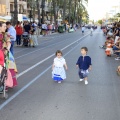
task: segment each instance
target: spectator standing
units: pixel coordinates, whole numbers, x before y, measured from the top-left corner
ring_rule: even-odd
[[[21,44],[21,37],[23,33],[23,29],[20,22],[18,20],[16,27],[15,26],[16,32],[16,36],[17,46],[20,46]]]
[[[25,32],[29,33],[31,29],[30,23],[29,25],[28,22],[25,22],[24,28],[24,32]]]
[[[37,25],[34,21],[32,24],[32,27],[36,30],[37,29]]]
[[[14,43],[16,40],[16,32],[15,28],[10,24],[12,23],[8,21],[7,23],[6,21],[6,25],[8,29],[8,33],[10,34],[11,45],[10,50],[13,56],[14,56],[14,52],[13,47],[14,47]]]
[[[117,28],[114,34],[115,40],[115,44],[117,41],[120,36],[120,23],[118,23],[117,26]]]
[[[42,25],[42,33],[45,37],[46,34],[46,30],[47,26],[44,22]]]

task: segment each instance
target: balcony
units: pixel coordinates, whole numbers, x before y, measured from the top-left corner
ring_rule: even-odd
[[[10,0],[10,3],[14,3],[14,0]],[[18,2],[19,0],[16,1]]]
[[[27,0],[17,0],[18,3],[19,1],[22,2],[27,2]],[[14,0],[10,0],[10,2],[14,2]]]
[[[18,6],[23,6],[24,10],[27,10],[27,2],[24,0],[25,1],[21,1],[19,0],[18,4],[20,5]]]
[[[24,0],[25,1],[19,0],[18,0],[17,4],[18,2],[18,9],[22,9],[21,8],[25,10],[27,10],[27,2]],[[14,0],[10,0],[11,4],[10,5],[10,10],[11,8],[13,12],[14,8]]]
[[[26,11],[27,8],[27,4],[26,0],[17,0],[18,6],[22,5]],[[14,0],[9,0],[11,1],[9,2],[14,4]]]

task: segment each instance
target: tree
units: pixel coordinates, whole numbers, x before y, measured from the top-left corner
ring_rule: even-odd
[[[63,21],[65,21],[66,11],[66,6],[67,0],[64,0],[63,5]]]
[[[35,12],[37,5],[36,6],[36,1],[32,0],[27,0],[29,8],[30,8],[30,14],[29,15],[30,21],[31,23],[31,19],[32,17],[34,22],[35,20]]]
[[[36,0],[37,7],[38,13],[38,20],[41,25],[41,21],[40,8],[40,0]]]
[[[17,0],[14,0],[14,9],[13,16],[14,14],[13,19],[13,25],[16,25],[18,20],[18,5]]]
[[[98,23],[102,25],[102,20],[98,20]]]

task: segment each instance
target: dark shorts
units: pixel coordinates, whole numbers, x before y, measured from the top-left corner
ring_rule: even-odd
[[[89,70],[85,70],[79,69],[79,73],[78,71],[79,75],[79,77],[82,79],[88,77],[89,72],[87,71]]]

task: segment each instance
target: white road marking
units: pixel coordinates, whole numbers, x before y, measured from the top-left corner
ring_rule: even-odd
[[[15,54],[25,50],[30,48],[22,48],[22,50],[16,51],[14,52]]]
[[[15,58],[15,60],[16,60],[23,57],[33,53],[39,51],[43,49],[45,49],[51,46],[53,46],[59,43],[61,43],[65,41],[66,40],[69,40],[67,39],[66,39],[63,41],[62,41],[55,43],[51,45],[49,45],[46,47],[38,49],[28,53]]]
[[[42,72],[42,73],[37,76],[31,81],[22,88],[8,99],[2,104],[0,106],[0,110],[3,108],[10,102],[15,98],[26,89],[36,81],[39,79],[37,78],[39,78],[47,72],[51,67],[50,65],[49,67]],[[76,42],[87,36],[89,35],[87,35],[83,37],[70,44],[62,49],[63,51],[65,49]],[[63,56],[66,56],[76,48],[80,43],[78,44],[74,47],[68,52]],[[49,58],[53,55],[53,53],[50,57],[49,55]]]
[[[38,45],[40,45],[51,42],[52,41],[56,38],[59,38],[65,35],[60,35],[58,36],[50,37],[52,36],[43,37],[43,39],[44,39],[43,42],[45,39],[44,38],[47,38],[46,39],[47,40],[48,40],[48,37],[50,41],[48,41],[45,42]],[[24,48],[21,50],[15,52],[15,54],[25,50],[30,48],[28,47],[29,48]],[[50,40],[51,38],[52,40]]]
[[[65,39],[65,40],[55,43],[51,45],[49,45],[46,47],[38,49],[28,53],[15,58],[15,60],[16,60],[23,57],[31,54],[35,52],[39,51],[43,49],[45,49],[51,46],[53,46],[59,43],[63,43],[65,41],[70,39]]]
[[[17,75],[17,78],[23,75],[34,68],[41,64],[55,55],[54,53],[51,55],[39,62],[29,68]],[[61,49],[62,50],[66,49],[67,48],[80,40],[89,35],[88,33],[87,35],[86,35],[79,39],[75,41]]]

